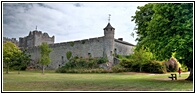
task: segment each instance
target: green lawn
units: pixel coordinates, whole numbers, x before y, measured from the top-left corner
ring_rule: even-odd
[[[12,71],[8,74],[3,73],[3,91],[193,91],[193,82],[184,80],[182,80],[189,76],[188,75],[187,73],[182,74],[182,77],[179,78],[179,80],[173,81],[167,77],[171,74],[155,74],[133,73],[117,73],[95,74],[68,74],[49,72],[44,75],[41,74],[41,72],[27,71],[22,71],[21,74],[17,74],[17,71]]]

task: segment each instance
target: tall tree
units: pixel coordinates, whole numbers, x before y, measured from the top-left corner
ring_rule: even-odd
[[[12,65],[14,67],[18,70],[18,74],[20,74],[20,70],[23,68],[26,68],[31,59],[30,60],[30,55],[26,54],[26,50],[24,50],[20,53],[16,54],[17,57],[16,60]]]
[[[42,65],[42,74],[44,74],[44,71],[45,67],[44,69],[45,65],[46,65],[50,64],[51,60],[50,61],[50,56],[49,55],[52,50],[53,49],[49,48],[49,45],[45,42],[44,41],[40,47],[41,48],[41,52],[40,55],[41,53],[41,58],[39,63]]]
[[[144,64],[149,61],[153,59],[153,57],[152,53],[148,52],[147,51],[143,49],[138,49],[140,50],[134,50],[134,54],[131,55],[134,61],[134,62],[138,62],[136,64],[140,67],[139,71],[140,69],[140,72],[142,72],[142,68],[143,64]]]
[[[7,41],[9,42],[4,43],[3,46],[3,62],[6,67],[6,72],[8,75],[10,65],[15,62],[17,61],[18,55],[22,53],[22,52],[14,43]]]
[[[136,32],[138,35],[138,42],[137,49],[139,49],[144,46],[145,47],[149,48],[150,51],[154,53],[159,60],[168,59],[172,56],[172,53],[175,53],[175,57],[179,60],[180,63],[183,63],[187,65],[190,69],[190,74],[187,80],[193,80],[193,73],[192,75],[193,69],[193,18],[193,4],[191,3],[158,3],[156,4],[146,4],[146,5],[142,7],[138,7],[139,11],[136,11],[136,15],[132,17],[132,21],[135,21],[137,28],[136,27]],[[149,15],[146,15],[142,16],[143,13],[147,13]],[[143,24],[141,23],[144,22]]]

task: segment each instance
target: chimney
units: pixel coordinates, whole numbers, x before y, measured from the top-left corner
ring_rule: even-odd
[[[123,41],[123,38],[118,38],[118,40]]]

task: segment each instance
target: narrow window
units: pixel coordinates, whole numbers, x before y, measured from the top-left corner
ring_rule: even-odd
[[[117,49],[115,48],[114,52],[114,56],[117,56]]]
[[[91,57],[91,53],[88,53],[88,56]]]
[[[112,56],[112,51],[110,51],[110,56]]]

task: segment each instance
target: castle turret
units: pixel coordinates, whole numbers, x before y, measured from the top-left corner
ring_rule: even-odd
[[[42,32],[37,30],[37,25],[36,28],[34,31],[30,31],[29,35],[23,38],[19,38],[19,47],[24,47],[24,48],[28,47],[32,47],[41,45],[43,42],[47,42],[49,44],[54,44],[54,36],[51,37],[47,34],[49,33],[42,33]]]
[[[112,27],[110,23],[108,23],[106,27],[102,30],[104,30],[104,54],[103,52],[104,57],[107,57],[109,61],[109,62],[113,63],[113,55],[114,51],[113,53],[114,49],[114,34],[115,28]]]

